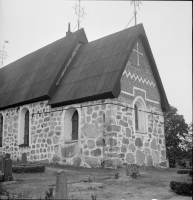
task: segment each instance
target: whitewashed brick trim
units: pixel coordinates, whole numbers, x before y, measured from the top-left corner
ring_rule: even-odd
[[[138,81],[143,83],[144,85],[144,83],[148,85],[149,84],[151,86],[155,87],[156,85],[152,80],[151,82],[145,78],[144,80],[143,78],[138,76],[138,75],[133,74],[133,76],[129,71],[127,74],[126,69],[123,73],[124,76],[124,74],[128,77],[126,78],[130,77],[132,80],[134,77],[135,80],[139,80]]]
[[[146,95],[146,91],[140,88],[134,86],[133,89],[133,94],[125,91],[121,90],[121,93],[132,96],[134,97],[135,95],[135,90],[139,90],[145,93],[145,100],[156,104],[160,104],[158,103],[160,102],[152,100],[147,98]]]

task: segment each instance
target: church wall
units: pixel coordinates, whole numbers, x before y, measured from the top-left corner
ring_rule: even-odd
[[[54,109],[47,105],[47,101],[22,106],[2,111],[4,117],[3,146],[0,150],[1,154],[6,153],[10,153],[13,160],[21,159],[22,153],[27,153],[27,159],[32,162],[37,161],[56,162],[62,164],[66,164],[90,167],[98,167],[102,166],[107,167],[113,167],[121,166],[125,163],[151,164],[151,163],[155,165],[165,160],[163,126],[163,118],[155,116],[148,115],[149,123],[149,132],[146,136],[142,136],[134,134],[133,123],[133,112],[131,103],[133,99],[129,99],[124,93],[117,99],[96,101],[57,108]],[[65,113],[72,108],[77,110],[79,114],[79,132],[78,141],[68,141],[65,132]],[[18,144],[20,112],[24,108],[28,108],[30,113],[30,143],[28,147],[19,147]],[[154,126],[154,131],[150,130],[151,127]]]
[[[131,55],[124,71],[121,78],[121,93],[116,101],[124,103],[130,108],[132,108],[130,119],[133,123],[128,125],[130,127],[129,136],[129,144],[125,146],[130,149],[128,153],[124,153],[123,158],[125,158],[128,163],[133,163],[151,165],[157,166],[160,164],[166,166],[166,150],[165,146],[164,125],[164,119],[161,107],[160,100],[160,96],[147,58],[142,43],[139,39],[135,45],[134,49],[141,53],[140,55],[133,51]],[[134,106],[136,99],[142,99],[144,103],[146,131],[144,132],[139,132],[135,130],[135,115]],[[124,112],[122,112],[122,117],[124,117]]]

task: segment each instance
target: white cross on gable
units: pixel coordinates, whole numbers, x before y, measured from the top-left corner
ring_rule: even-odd
[[[137,50],[133,49],[133,52],[134,50],[137,54],[138,65],[139,67],[139,54],[143,56],[143,53],[140,53],[138,50],[138,42],[137,44]]]

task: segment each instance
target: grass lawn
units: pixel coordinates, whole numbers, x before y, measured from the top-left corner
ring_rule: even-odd
[[[56,180],[56,172],[62,169],[67,173],[68,179],[68,192],[70,199],[86,199],[90,200],[92,194],[97,194],[97,200],[107,199],[112,200],[150,200],[154,199],[161,200],[191,200],[192,197],[178,195],[171,191],[170,190],[170,181],[173,180],[181,180],[179,181],[187,180],[191,181],[191,177],[187,174],[177,174],[177,169],[164,169],[148,168],[140,167],[140,176],[136,179],[132,179],[125,175],[125,169],[105,169],[99,168],[95,169],[79,168],[72,166],[65,166],[53,165],[49,164],[51,165],[46,165],[46,170],[44,173],[36,174],[17,174],[13,173],[14,181],[12,182],[6,182],[0,183],[0,186],[8,192],[16,194],[20,193],[25,192],[28,197],[36,199],[41,197],[43,199],[45,196],[45,192],[49,187],[50,185],[55,184]],[[117,179],[115,179],[115,173],[119,173],[120,177]],[[87,181],[89,178],[89,176],[92,181],[90,183]]]

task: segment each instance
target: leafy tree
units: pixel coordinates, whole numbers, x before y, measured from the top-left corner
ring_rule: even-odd
[[[170,106],[170,110],[169,111],[164,113],[164,117],[165,121],[164,123],[165,129],[166,149],[166,155],[169,160],[170,166],[171,167],[175,167],[175,164],[176,160],[180,160],[182,159],[184,155],[184,151],[181,145],[183,142],[188,133],[188,124],[186,124],[184,119],[183,115],[180,115],[176,112],[178,112],[176,108],[172,106]]]
[[[184,156],[183,156],[185,159],[190,161],[191,164],[192,162],[192,153],[193,141],[192,143],[193,139],[193,123],[192,121],[189,125],[188,129],[188,133],[186,135],[185,133],[185,138],[182,138],[181,148],[183,149]]]

